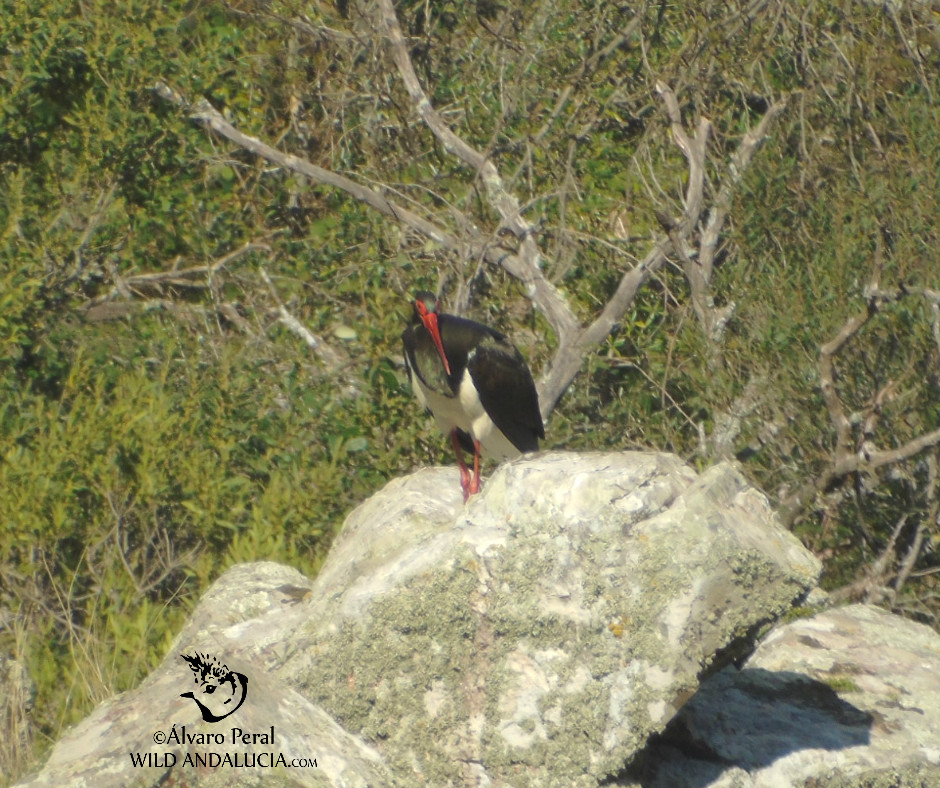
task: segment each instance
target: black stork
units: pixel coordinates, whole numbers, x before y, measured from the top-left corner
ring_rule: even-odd
[[[465,501],[480,490],[480,467],[481,451],[498,460],[515,458],[524,452],[536,451],[544,432],[535,385],[525,360],[504,334],[483,324],[452,315],[437,313],[437,298],[427,291],[416,293],[412,320],[402,335],[405,359],[410,381],[418,401],[431,412],[441,429],[450,435],[457,457]],[[474,454],[472,477],[463,458],[463,449]]]

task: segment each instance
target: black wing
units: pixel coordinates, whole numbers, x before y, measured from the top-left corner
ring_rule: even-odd
[[[536,388],[530,372],[522,355],[503,335],[494,332],[491,336],[480,343],[469,356],[467,366],[481,403],[495,425],[517,449],[522,452],[537,451],[539,438],[544,438],[544,429],[540,413]]]

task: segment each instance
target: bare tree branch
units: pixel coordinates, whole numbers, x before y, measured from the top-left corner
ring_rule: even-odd
[[[154,87],[158,95],[186,110],[192,119],[201,122],[220,135],[263,158],[287,169],[304,175],[319,183],[337,188],[370,206],[384,215],[399,220],[415,230],[450,249],[460,249],[459,241],[443,228],[386,198],[383,194],[336,173],[317,166],[308,161],[289,154],[285,154],[255,138],[241,132],[233,126],[204,99],[191,105],[180,93],[159,81]]]
[[[889,593],[886,587],[886,580],[891,572],[897,540],[907,521],[907,515],[903,514],[898,520],[886,545],[877,558],[868,568],[864,576],[849,584],[835,590],[831,593],[832,601],[836,603],[861,600],[867,603],[874,603],[881,602]]]
[[[675,93],[663,82],[657,82],[656,89],[663,99],[674,139],[688,161],[689,177],[685,200],[685,211],[681,220],[663,220],[663,224],[670,236],[673,248],[680,260],[690,287],[692,305],[709,341],[718,342],[734,305],[716,310],[710,290],[718,242],[729,212],[734,193],[759,144],[765,137],[770,124],[786,107],[786,101],[779,101],[770,106],[756,127],[746,133],[731,158],[727,176],[723,179],[701,235],[698,253],[694,255],[685,240],[698,223],[703,207],[707,140],[711,131],[711,122],[706,118],[701,118],[693,138],[685,131]]]
[[[204,326],[208,321],[218,324],[220,317],[235,326],[244,334],[249,335],[253,334],[249,323],[234,304],[226,302],[219,303],[213,310],[197,304],[182,303],[173,299],[148,297],[144,299],[124,300],[111,300],[91,306],[87,304],[82,306],[82,317],[91,323],[118,320],[133,316],[155,312],[166,312],[182,323],[195,327]]]
[[[926,486],[928,507],[924,517],[915,523],[913,536],[908,539],[908,546],[902,558],[898,556],[898,540],[908,520],[907,512],[901,516],[886,544],[876,560],[867,569],[864,576],[853,582],[832,592],[833,602],[862,600],[867,603],[878,604],[886,601],[893,605],[911,575],[923,548],[925,524],[936,520],[940,506],[940,494],[938,490],[938,464],[936,456],[927,456],[928,477]]]
[[[169,270],[115,277],[118,281],[110,291],[89,301],[83,306],[87,310],[116,298],[129,295],[131,291],[140,289],[159,290],[164,286],[193,287],[206,287],[207,283],[197,281],[205,278],[208,282],[227,265],[240,257],[252,251],[270,251],[270,247],[265,242],[249,241],[237,249],[221,257],[209,265],[194,266],[186,269],[173,268]]]
[[[457,135],[432,105],[417,76],[391,0],[378,0],[380,23],[399,74],[416,112],[444,149],[468,167],[482,181],[487,200],[500,216],[500,225],[491,231],[480,228],[467,216],[457,216],[461,236],[396,203],[381,192],[272,147],[238,130],[204,100],[193,105],[170,87],[160,82],[154,88],[161,97],[185,109],[193,118],[229,140],[279,166],[303,174],[315,182],[337,188],[457,253],[501,267],[523,284],[527,297],[546,317],[558,339],[558,348],[539,380],[538,387],[543,419],[548,416],[581,368],[585,357],[614,331],[641,288],[674,250],[681,249],[688,259],[689,237],[697,230],[703,208],[706,143],[712,123],[703,117],[693,138],[689,138],[682,125],[678,103],[671,88],[660,82],[656,87],[665,104],[674,137],[689,162],[689,179],[682,216],[668,222],[670,230],[654,240],[644,259],[624,273],[614,293],[594,321],[582,327],[563,293],[544,276],[536,230],[524,215],[517,198],[508,189],[493,161]],[[744,139],[732,162],[732,172],[718,193],[722,203],[711,212],[711,237],[718,237],[734,189],[773,117],[782,110],[783,104],[775,104],[772,112]],[[711,262],[706,275],[692,261],[685,268],[702,307],[713,308],[707,292],[711,273]],[[498,239],[507,232],[516,238],[515,248],[507,249]],[[618,39],[618,46],[634,29],[628,24]],[[616,47],[607,46],[600,54],[605,57]]]
[[[735,442],[740,434],[744,420],[758,409],[764,397],[763,391],[767,384],[767,379],[761,375],[755,375],[749,379],[741,394],[734,399],[725,411],[716,415],[714,419],[714,427],[711,434],[706,436],[704,425],[699,423],[700,438],[698,452],[703,457],[710,460],[727,460],[735,457]],[[772,433],[775,428],[773,424],[764,423],[764,429]],[[758,434],[757,440],[758,444],[767,436]]]
[[[895,578],[892,584],[890,594],[893,601],[901,591],[909,578],[914,567],[917,561],[920,556],[923,545],[924,529],[924,521],[921,521],[916,524],[914,535],[906,552],[897,570]]]
[[[860,470],[873,470],[888,465],[894,464],[910,458],[930,447],[940,445],[940,428],[911,440],[899,447],[889,450],[867,451],[844,458],[841,462],[833,466],[832,472],[834,477],[838,478]]]
[[[348,357],[334,349],[323,339],[310,330],[294,315],[290,312],[280,296],[273,281],[265,268],[259,268],[261,277],[268,287],[272,297],[277,306],[277,321],[305,343],[326,367],[328,374],[339,378],[343,382],[342,392],[345,397],[356,397],[360,392],[359,380],[349,373]]]
[[[527,294],[535,306],[543,312],[562,343],[578,327],[578,321],[563,295],[545,278],[541,269],[541,253],[535,238],[535,229],[522,214],[518,200],[508,190],[495,165],[485,156],[452,131],[432,105],[417,77],[391,0],[378,0],[384,31],[388,39],[392,56],[407,91],[416,110],[426,125],[447,151],[458,158],[481,178],[490,204],[498,211],[501,219],[501,227],[511,232],[518,241],[518,251],[512,255],[500,255],[498,261],[509,273],[525,284]]]
[[[73,271],[69,276],[69,280],[74,280],[80,276],[85,267],[85,251],[90,240],[113,198],[118,184],[113,181],[107,188],[102,190],[90,215],[78,243],[73,251],[74,266]]]
[[[769,126],[786,107],[788,102],[779,101],[772,104],[764,114],[757,126],[746,133],[731,158],[727,175],[721,185],[705,226],[702,237],[699,261],[705,281],[710,283],[712,276],[715,256],[720,235],[729,212],[734,193],[760,144],[767,135]]]
[[[689,162],[690,174],[683,216],[676,222],[677,230],[658,240],[641,263],[624,274],[615,292],[595,321],[582,329],[562,293],[545,279],[541,270],[541,255],[532,226],[521,214],[518,201],[507,189],[494,163],[453,132],[434,109],[416,74],[391,0],[378,0],[382,22],[396,67],[418,114],[445,149],[475,171],[483,181],[490,203],[500,214],[502,226],[512,232],[519,241],[518,253],[499,257],[499,264],[526,285],[527,295],[545,313],[559,340],[559,348],[538,383],[543,418],[547,417],[578,372],[586,355],[613,331],[635,298],[637,291],[664,262],[670,250],[682,247],[698,223],[703,203],[706,140],[711,126],[706,118],[701,119],[694,139],[690,139],[684,129],[675,93],[664,83],[658,82],[656,88],[664,101],[675,139]],[[730,204],[730,195],[772,118],[782,110],[784,104],[777,104],[772,114],[745,139],[746,145],[733,163],[738,168],[723,193],[726,202]],[[692,289],[703,295],[706,286],[698,270],[690,265],[689,275],[696,278]],[[716,211],[713,232],[716,238],[727,211]],[[628,25],[623,34],[628,35],[633,28]]]
[[[209,264],[181,269],[177,268],[178,259],[170,270],[152,272],[123,276],[116,271],[110,272],[115,283],[109,291],[82,304],[80,309],[84,319],[94,323],[125,318],[131,315],[154,311],[166,311],[188,322],[203,321],[214,314],[228,321],[247,334],[252,334],[248,324],[235,305],[219,300],[214,311],[195,304],[179,304],[165,297],[167,288],[209,288],[215,291],[214,278],[230,263],[252,251],[270,251],[270,247],[262,241],[248,241],[240,247]]]
[[[822,393],[836,436],[832,459],[828,467],[814,479],[808,480],[782,502],[780,512],[784,523],[788,528],[813,501],[818,493],[828,490],[840,483],[848,475],[860,472],[870,472],[911,458],[928,448],[940,445],[940,429],[923,434],[893,449],[876,449],[867,434],[857,447],[852,435],[852,425],[837,391],[834,359],[882,307],[884,303],[896,301],[906,296],[921,296],[931,303],[932,309],[940,303],[940,293],[927,289],[914,289],[882,290],[875,285],[880,269],[880,254],[876,260],[872,283],[865,291],[868,298],[865,311],[848,319],[834,337],[820,346],[818,366]],[[871,405],[872,412],[864,422],[866,431],[874,424],[874,412],[890,394],[891,383],[876,394]]]
[[[849,319],[833,339],[820,346],[818,366],[822,393],[829,412],[830,419],[836,432],[835,460],[837,465],[852,454],[851,426],[837,392],[834,376],[833,359],[856,334],[875,312],[877,308],[875,301],[870,301],[866,311]]]
[[[929,524],[940,526],[940,461],[937,453],[927,456],[927,507],[924,518],[918,522],[915,536],[898,570],[893,589],[895,596],[901,592],[908,579],[912,574],[917,560],[920,556],[923,543],[925,526]]]
[[[311,350],[326,364],[333,369],[344,363],[340,355],[325,342],[306,327],[300,320],[290,313],[277,291],[271,278],[264,267],[259,269],[261,277],[268,287],[277,306],[278,320],[293,333],[304,341]]]

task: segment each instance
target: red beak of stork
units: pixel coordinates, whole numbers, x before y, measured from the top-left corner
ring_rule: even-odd
[[[425,327],[429,332],[441,358],[447,375],[451,375],[451,369],[443,347],[438,324],[438,317],[436,313],[429,310],[424,302],[420,299],[416,301],[416,309]]]

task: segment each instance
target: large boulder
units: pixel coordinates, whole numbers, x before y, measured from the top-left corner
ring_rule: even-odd
[[[727,463],[698,475],[674,456],[653,453],[555,454],[503,466],[465,507],[452,469],[429,469],[393,483],[350,515],[315,583],[310,617],[290,640],[292,654],[278,673],[350,730],[373,742],[402,784],[592,786],[619,770],[696,690],[699,676],[724,652],[733,653],[813,586],[819,571],[818,561],[778,524],[765,499]]]
[[[774,629],[740,670],[730,667],[707,680],[660,737],[650,743],[636,771],[636,784],[645,788],[869,788],[938,788],[940,784],[940,635],[933,630],[874,607],[855,605],[821,612]]]
[[[456,785],[595,786],[620,772],[696,691],[700,677],[751,649],[757,634],[813,587],[820,565],[775,519],[766,501],[728,464],[697,474],[674,456],[650,453],[592,454],[553,453],[502,466],[467,506],[462,502],[455,469],[428,469],[391,483],[351,514],[315,581],[272,563],[231,568],[209,589],[162,665],[138,688],[104,703],[58,742],[44,768],[22,785],[232,784],[370,786]],[[237,709],[219,722],[202,717],[196,696],[221,714]],[[214,677],[216,694],[184,697]]]

